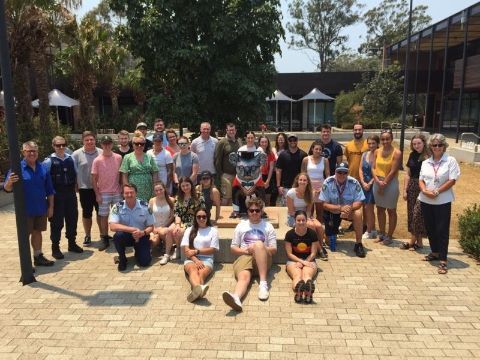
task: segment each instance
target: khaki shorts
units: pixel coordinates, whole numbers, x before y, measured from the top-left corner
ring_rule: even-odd
[[[41,216],[27,216],[27,228],[28,234],[32,234],[33,230],[40,231],[46,231],[47,227],[47,218],[46,214]]]
[[[258,270],[254,257],[251,255],[240,255],[235,261],[233,265],[234,272],[236,279],[241,271],[247,270],[251,270],[253,276],[258,276]],[[268,255],[267,262],[267,269],[270,269],[272,264],[272,256]]]
[[[222,198],[227,199],[231,199],[232,197],[232,183],[235,176],[234,175],[226,174],[222,174],[221,179],[221,192]]]

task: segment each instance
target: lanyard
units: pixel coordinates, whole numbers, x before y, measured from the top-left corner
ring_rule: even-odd
[[[343,185],[338,183],[335,179],[335,185],[337,189],[339,196],[339,203],[342,203],[342,197],[344,192],[346,188],[346,180],[345,183]]]
[[[434,173],[434,177],[436,181],[438,178],[437,174],[442,162],[442,160],[441,160],[437,163],[434,161],[432,164],[433,169]]]

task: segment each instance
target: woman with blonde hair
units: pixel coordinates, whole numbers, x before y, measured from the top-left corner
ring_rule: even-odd
[[[316,232],[320,245],[321,250],[319,253],[320,258],[325,261],[329,259],[325,248],[322,246],[323,242],[323,235],[324,233],[322,225],[317,219],[313,217],[312,211],[313,205],[313,194],[311,182],[308,174],[302,172],[295,177],[292,188],[288,191],[286,195],[288,216],[287,221],[287,225],[291,227],[295,226],[295,220],[294,215],[296,211],[301,210],[305,211],[307,215],[307,226]]]

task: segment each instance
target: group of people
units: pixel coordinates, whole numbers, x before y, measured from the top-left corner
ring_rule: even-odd
[[[267,274],[277,247],[276,234],[264,211],[264,206],[287,206],[288,224],[292,229],[285,234],[285,247],[288,259],[286,269],[291,278],[295,302],[311,303],[315,289],[314,279],[318,270],[315,258],[328,259],[327,245],[335,252],[341,220],[351,221],[355,236],[354,252],[360,257],[366,257],[361,239],[373,239],[386,245],[391,244],[397,221],[396,207],[399,194],[398,172],[402,161],[402,153],[392,145],[393,135],[389,128],[364,140],[362,123],[354,124],[353,139],[344,148],[331,137],[331,127],[327,124],[322,125],[320,138],[312,143],[308,154],[298,147],[298,136],[281,133],[276,136],[274,147],[266,136],[257,137],[251,131],[246,134],[246,144],[242,145],[236,135],[236,127],[233,123],[226,124],[226,136],[219,141],[210,135],[211,127],[207,121],[201,124],[199,137],[190,142],[188,138],[166,129],[162,119],[156,119],[152,136],[147,136],[147,124],[140,122],[131,140],[127,131],[119,131],[117,148],[109,135],[99,138],[101,148],[96,147],[97,139],[93,132],[85,131],[82,135],[82,147],[69,155],[66,139],[57,135],[52,141],[53,153],[42,162],[38,162],[38,146],[32,141],[24,143],[21,167],[28,219],[27,225],[33,250],[35,266],[50,266],[55,263],[42,254],[42,234],[50,219],[52,255],[55,259],[65,258],[59,247],[63,225],[69,252],[81,253],[83,249],[76,242],[78,214],[77,205],[77,191],[79,195],[85,236],[83,246],[90,247],[94,208],[100,235],[100,251],[107,249],[112,240],[118,253],[118,271],[127,269],[126,248],[133,245],[138,266],[148,266],[151,262],[151,247],[163,244],[165,251],[160,260],[162,265],[180,257],[183,249],[185,271],[192,288],[186,299],[192,302],[205,296],[208,290],[207,279],[213,270],[213,254],[219,250],[218,232],[214,226],[220,215],[220,206],[234,203],[236,169],[231,160],[231,153],[264,153],[260,179],[253,188],[261,188],[260,196],[251,196],[253,192],[240,186],[246,212],[234,231],[231,247],[232,253],[238,256],[233,267],[237,282],[233,292],[223,292],[223,299],[233,310],[242,311],[242,299],[254,274],[259,276],[259,299],[266,300],[269,296]],[[460,174],[458,163],[444,152],[448,145],[443,134],[433,134],[428,140],[420,133],[411,138],[411,147],[402,194],[408,205],[408,228],[412,238],[401,245],[402,249],[418,249],[422,247],[422,237],[428,235],[431,251],[424,260],[429,261],[440,260],[439,273],[446,274],[451,206],[453,199],[452,187]],[[9,171],[4,186],[5,191],[11,191],[19,175]],[[378,232],[375,225],[375,205],[377,210]]]

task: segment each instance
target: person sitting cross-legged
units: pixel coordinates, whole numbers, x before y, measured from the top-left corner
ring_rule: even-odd
[[[222,296],[226,304],[236,311],[242,311],[242,306],[241,299],[245,294],[252,277],[258,274],[259,278],[259,285],[258,298],[263,301],[268,299],[269,295],[267,276],[272,261],[272,257],[277,251],[277,244],[275,231],[271,223],[262,218],[264,203],[260,198],[253,198],[246,201],[248,213],[248,219],[242,221],[236,226],[233,237],[231,247],[232,254],[239,255],[233,265],[234,272],[237,282],[233,293],[225,291]]]
[[[136,185],[125,183],[123,186],[123,194],[124,200],[119,202],[111,208],[109,220],[110,230],[115,233],[113,237],[113,241],[119,257],[118,270],[122,271],[126,270],[127,264],[127,260],[125,252],[127,246],[133,246],[135,250],[135,257],[139,266],[144,267],[149,266],[151,261],[151,255],[149,235],[153,230],[155,221],[153,215],[148,207],[148,203],[141,200],[137,199],[137,190]]]

